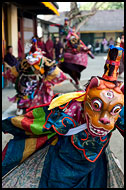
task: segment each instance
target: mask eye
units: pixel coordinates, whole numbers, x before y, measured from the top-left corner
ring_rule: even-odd
[[[96,111],[100,111],[102,106],[102,101],[99,99],[94,99],[91,103],[92,108]]]
[[[122,106],[121,105],[117,105],[115,106],[114,106],[111,112],[112,115],[114,115],[118,114],[121,110]]]
[[[106,92],[106,96],[110,99],[111,99],[115,96],[114,95],[113,91],[110,91],[110,90]]]

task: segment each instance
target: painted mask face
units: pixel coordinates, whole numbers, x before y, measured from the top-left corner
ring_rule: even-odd
[[[71,44],[73,44],[73,45],[78,43],[78,39],[74,36],[72,36],[70,40]]]
[[[115,123],[119,116],[119,112],[120,112],[122,107],[124,103],[124,96],[120,89],[120,91],[119,92],[115,90],[108,87],[104,86],[106,88],[103,88],[103,84],[100,90],[98,87],[91,87],[88,92],[84,106],[86,122],[87,122],[87,127],[90,134],[95,137],[96,136],[106,136],[114,127]]]

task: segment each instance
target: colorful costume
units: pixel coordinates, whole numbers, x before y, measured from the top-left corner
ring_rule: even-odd
[[[81,75],[80,73],[87,67],[87,63],[88,59],[87,54],[93,58],[94,58],[93,54],[91,52],[79,38],[75,33],[71,32],[69,32],[66,38],[67,42],[65,46],[64,54],[63,55],[63,59],[60,60],[60,69],[64,72],[69,74],[75,82],[75,87],[78,89],[80,89],[78,85],[79,85],[79,82]]]
[[[123,55],[123,51],[125,50],[121,47],[120,46],[120,41],[117,41],[117,42],[116,46],[112,45],[111,44],[109,50],[108,55],[104,69],[104,73],[103,77],[108,80],[115,81],[117,80],[118,74],[117,72],[119,68],[121,59],[122,59]]]
[[[54,93],[52,87],[58,84],[59,84],[65,80],[69,80],[69,78],[67,78],[65,74],[57,67],[56,62],[49,59],[45,57],[44,58],[44,74],[42,79],[39,83],[39,86],[36,91],[35,94],[34,98],[30,106],[30,107],[43,104],[43,103],[45,104],[51,102],[51,100],[54,95]]]
[[[64,25],[62,26],[60,26],[60,30],[61,42],[63,43],[68,34],[68,33],[73,31],[71,27],[70,29],[68,22],[70,21],[68,20],[70,19],[66,18],[64,20]]]
[[[42,105],[35,109],[27,110],[28,111],[25,115],[9,118],[3,121],[2,128],[3,132],[8,132],[14,135],[14,139],[7,144],[3,152],[3,160],[2,167],[3,176],[7,174],[3,179],[3,187],[42,188],[99,188],[116,187],[123,188],[123,175],[117,164],[114,161],[112,162],[113,157],[110,151],[107,147],[113,130],[118,129],[123,135],[124,127],[124,112],[123,108],[124,102],[124,84],[118,81],[110,81],[100,77],[92,77],[86,87],[85,91],[76,92],[64,94],[60,96],[54,97],[50,104]],[[117,175],[113,175],[115,171]]]
[[[22,109],[26,109],[33,106],[39,105],[50,102],[54,94],[52,87],[57,84],[61,83],[63,81],[68,79],[64,73],[57,67],[55,61],[50,60],[42,55],[41,51],[36,51],[38,52],[31,53],[26,57],[19,66],[18,72],[14,66],[10,70],[9,68],[5,74],[5,75],[9,76],[9,80],[11,80],[11,82],[15,83],[15,86],[17,93],[13,98],[9,98],[9,100],[13,102],[17,102],[17,107],[19,110]]]

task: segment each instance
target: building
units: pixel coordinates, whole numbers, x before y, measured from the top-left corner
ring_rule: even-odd
[[[112,36],[113,40],[116,40],[118,36],[120,36],[121,35],[123,31],[124,21],[124,11],[123,9],[119,9],[117,10],[98,10],[96,14],[91,17],[90,18],[85,25],[81,27],[79,32],[80,32],[81,39],[85,44],[89,44],[87,43],[94,45],[97,39],[100,43],[105,37],[108,41]],[[48,21],[62,25],[64,24],[64,20],[66,12],[61,12],[59,17],[58,17],[55,15],[46,15],[44,16],[44,20]],[[57,27],[53,28],[51,27],[49,28],[50,32],[54,35],[57,35],[59,31],[59,28]],[[84,14],[88,12],[89,11],[82,11],[81,14]],[[77,23],[72,23],[72,26],[76,24]]]
[[[64,17],[65,19],[64,14],[65,14],[64,12],[62,13],[61,11],[60,16],[54,15],[37,15],[38,24],[40,33],[44,38],[45,36],[45,42],[47,38],[47,33],[50,34],[51,34],[53,40],[56,36],[59,36],[59,27],[64,24]],[[45,28],[44,24],[45,26],[46,24],[46,30]],[[48,27],[48,31],[47,29]]]
[[[123,31],[124,21],[124,10],[120,9],[116,10],[99,10],[95,15],[91,17],[85,25],[80,28],[81,38],[83,40],[87,43],[94,44],[96,41],[97,39],[100,43],[104,38],[106,38],[108,42],[111,37],[112,37],[114,41],[116,40],[118,36],[120,36]]]
[[[7,46],[10,45],[13,47],[13,55],[18,58],[18,32],[20,32],[23,51],[22,58],[24,58],[25,54],[29,52],[31,39],[33,36],[37,36],[37,15],[40,14],[46,15],[48,14],[55,15],[59,16],[58,8],[59,8],[56,2],[48,2],[30,1],[32,2],[17,0],[19,1],[13,2],[3,2],[2,5],[2,62],[7,51],[6,50]],[[3,89],[4,85],[2,85]]]
[[[55,15],[59,16],[58,8],[59,8],[56,2],[42,2],[34,1],[30,2],[26,1],[26,2],[18,0],[19,1],[13,2],[6,2],[2,3],[2,54],[3,52],[2,56],[3,58],[6,52],[6,48],[8,45],[12,45],[13,47],[13,53],[17,58],[18,54],[18,32],[22,33],[21,34],[21,38],[23,50],[24,55],[28,50],[28,44],[32,37],[37,35],[37,15],[40,14],[57,14]]]
[[[43,37],[44,38],[44,42],[46,42],[49,34],[50,34],[50,26],[52,29],[53,30],[57,31],[57,36],[59,33],[59,31],[57,26],[55,26],[53,22],[47,21],[42,19],[43,17],[43,15],[37,15],[37,33],[38,37]],[[53,38],[53,34],[51,33],[52,34],[52,38]]]
[[[65,14],[67,12],[60,12],[60,16],[54,15],[42,15],[44,16],[38,15],[37,17],[41,20],[43,20],[47,22],[51,22],[50,23],[48,27],[48,30],[52,37],[52,39],[53,39],[58,36],[59,36],[59,27],[64,24]]]

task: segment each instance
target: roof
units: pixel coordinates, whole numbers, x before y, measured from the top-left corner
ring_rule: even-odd
[[[97,11],[97,13],[89,19],[87,23],[79,29],[81,30],[79,31],[99,31],[97,30],[102,31],[116,31],[123,30],[124,22],[124,10],[120,9],[116,10],[103,10]]]
[[[67,12],[60,12],[60,16],[54,15],[44,15],[40,16],[42,15],[37,15],[37,17],[46,21],[49,21],[55,24],[57,24],[64,25],[65,13]]]
[[[40,14],[57,14],[59,17],[59,13],[57,9],[59,8],[58,4],[55,2],[47,2],[33,1],[29,1],[31,2],[27,1],[18,0],[15,2],[10,2],[12,3],[24,11],[26,11],[32,14],[37,14],[35,15]]]
[[[105,31],[121,31],[123,30],[124,22],[124,11],[123,9],[120,9],[116,10],[98,10],[96,14],[90,18],[86,24],[80,28],[80,32],[86,32]],[[55,15],[44,15],[44,20],[63,25],[64,23],[65,13],[67,12],[61,12],[59,17]],[[86,13],[89,11],[82,11],[82,13]]]
[[[48,7],[51,11],[54,11],[52,12],[59,16],[60,15],[57,9],[58,8],[59,8],[58,4],[53,2],[40,2],[46,6],[44,7]]]

